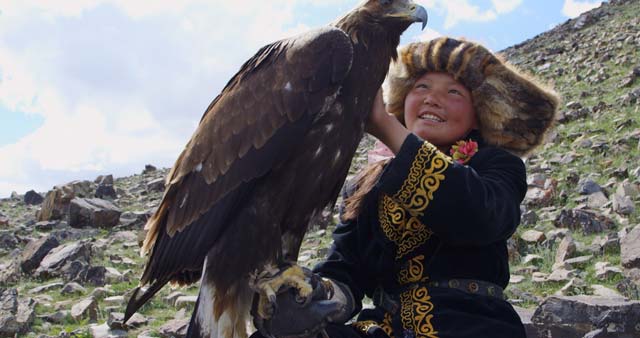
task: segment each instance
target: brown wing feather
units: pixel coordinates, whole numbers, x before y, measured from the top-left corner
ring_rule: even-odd
[[[200,270],[204,257],[224,227],[224,220],[244,194],[250,193],[254,180],[263,175],[280,161],[285,161],[291,145],[304,134],[323,105],[335,98],[341,82],[349,72],[353,52],[350,41],[345,34],[334,28],[324,28],[293,39],[279,41],[263,48],[241,68],[207,110],[198,128],[171,170],[166,190],[157,212],[147,224],[148,233],[142,251],[152,253],[143,275],[142,283],[180,276],[182,272]]]

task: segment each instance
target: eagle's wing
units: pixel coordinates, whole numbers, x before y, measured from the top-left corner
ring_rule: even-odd
[[[239,201],[249,192],[254,181],[288,158],[294,145],[307,131],[317,113],[335,100],[342,82],[350,70],[353,54],[351,41],[342,31],[335,28],[323,28],[292,39],[282,40],[266,46],[244,64],[206,111],[196,131],[169,174],[165,193],[157,211],[147,224],[148,233],[142,251],[151,253],[141,280],[141,284],[173,281],[187,283],[195,281],[199,276],[205,256],[225,227],[223,220]]]

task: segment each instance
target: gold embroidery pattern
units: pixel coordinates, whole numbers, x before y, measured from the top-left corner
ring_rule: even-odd
[[[413,216],[422,215],[429,203],[433,198],[433,194],[439,187],[441,181],[445,179],[443,173],[453,161],[450,158],[437,151],[436,147],[429,143],[425,142],[420,149],[412,165],[407,178],[404,182],[399,192],[394,195],[394,199],[399,201],[409,212]]]
[[[431,298],[426,287],[418,287],[406,291],[401,294],[401,319],[403,328],[411,330],[415,333],[417,338],[437,338],[437,332],[433,327],[431,321],[433,317],[431,313],[434,308],[433,304],[430,301]]]
[[[366,334],[369,330],[370,329],[374,327],[379,326],[375,321],[369,320],[367,321],[361,321],[353,322],[351,325],[355,328]]]
[[[418,152],[416,158],[412,164],[407,178],[404,182],[399,192],[392,197],[383,195],[378,206],[378,214],[384,234],[399,247],[395,259],[399,259],[427,241],[434,233],[418,220],[433,198],[433,194],[439,187],[441,181],[445,178],[443,173],[451,163],[451,159],[439,153],[433,145],[425,142]]]
[[[379,217],[383,231],[388,238],[395,243],[398,247],[396,254],[396,259],[399,259],[423,243],[430,238],[433,232],[415,217],[405,218],[406,211],[393,200],[389,196],[383,195],[379,207]]]
[[[422,282],[426,281],[429,277],[423,277],[424,271],[424,266],[423,262],[426,256],[423,255],[419,255],[407,261],[407,266],[403,267],[400,271],[398,277],[398,281],[400,285],[410,284],[408,283]]]
[[[385,313],[384,319],[381,325],[380,325],[383,330],[390,338],[394,338],[392,326],[392,319],[391,315],[388,311],[387,313]]]

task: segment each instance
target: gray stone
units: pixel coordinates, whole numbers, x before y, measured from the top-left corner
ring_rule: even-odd
[[[44,200],[44,197],[33,190],[29,190],[31,191],[26,192],[24,196],[24,203],[28,205],[37,205],[41,204]]]
[[[20,266],[23,272],[29,274],[39,266],[41,262],[51,250],[57,247],[59,243],[56,237],[51,235],[47,235],[37,240],[34,240],[28,243],[22,253]]]
[[[614,299],[624,300],[625,297],[618,292],[614,290],[598,284],[592,284],[591,287],[594,296],[605,297],[609,298]]]
[[[0,262],[0,285],[18,282],[20,278],[21,272],[19,261],[16,259],[12,259],[5,262]]]
[[[621,260],[622,266],[629,269],[634,268],[640,268],[640,224],[631,230],[621,241]]]
[[[87,273],[89,269],[89,264],[84,260],[80,259],[66,262],[64,266],[53,274],[51,275],[63,277],[61,278],[67,282],[79,282],[84,283],[86,279]]]
[[[534,230],[528,230],[521,234],[520,238],[524,241],[531,244],[540,243],[545,239],[545,234],[542,232]]]
[[[147,191],[152,192],[163,192],[165,188],[165,179],[163,178],[159,178],[151,181],[147,183],[146,187]]]
[[[192,308],[194,307],[197,300],[197,296],[181,296],[176,299],[175,306],[177,308]]]
[[[604,207],[609,204],[609,200],[603,192],[597,192],[590,194],[587,199],[587,206],[592,209],[599,209]]]
[[[90,259],[90,247],[87,243],[75,242],[65,245],[59,246],[51,250],[44,258],[36,271],[36,275],[43,277],[51,277],[60,275],[59,270],[67,263],[76,260],[81,260],[87,263]]]
[[[138,313],[134,313],[132,317],[128,320],[126,324],[123,324],[124,314],[117,312],[111,312],[108,317],[107,324],[111,329],[122,329],[127,330],[133,328],[138,328],[143,326],[147,324],[148,320],[142,315]]]
[[[617,194],[614,194],[611,196],[613,208],[616,213],[623,215],[631,215],[635,210],[635,206],[633,202],[629,196],[621,196]]]
[[[89,332],[92,338],[125,338],[129,336],[128,332],[124,330],[120,329],[111,329],[106,322],[100,325],[94,324],[89,326]]]
[[[36,287],[28,291],[29,294],[38,294],[56,289],[62,288],[64,284],[60,282],[54,282],[56,283],[52,283]]]
[[[25,298],[19,297],[17,289],[5,289],[0,291],[0,337],[12,337],[28,331],[35,318],[35,301],[30,298]]]
[[[635,283],[631,278],[625,278],[616,284],[616,290],[623,294],[626,298],[633,299],[640,299],[640,284]]]
[[[100,184],[96,189],[95,196],[96,198],[105,199],[115,199],[117,198],[117,194],[113,186],[113,185],[104,184]]]
[[[592,211],[579,209],[567,210],[563,209],[554,221],[554,223],[557,227],[566,228],[573,230],[582,230],[583,234],[587,235],[602,232],[609,229],[613,229],[615,227],[615,223],[610,218]]]
[[[640,317],[640,301],[624,301],[617,298],[582,296],[553,296],[546,299],[536,310],[532,318],[532,322],[539,330],[542,337],[582,338],[586,334],[600,328],[607,328],[610,332],[614,332],[622,337],[634,337],[637,333],[636,326]]]
[[[70,282],[63,286],[63,287],[61,291],[61,294],[65,295],[76,294],[84,294],[88,291],[85,288],[76,282]]]
[[[154,172],[158,169],[156,167],[150,164],[146,164],[144,169],[142,173],[144,175],[146,175]]]
[[[548,275],[546,279],[547,281],[556,282],[563,282],[568,281],[575,276],[575,272],[572,270],[561,269],[557,269],[553,271],[552,272],[552,273]]]
[[[539,218],[535,211],[533,210],[529,210],[522,214],[521,219],[521,224],[524,225],[534,225],[538,222]]]
[[[74,305],[72,306],[70,314],[75,320],[89,319],[92,322],[96,322],[98,315],[98,303],[94,298],[90,297],[89,298],[82,300]]]
[[[187,331],[189,323],[189,319],[183,319],[175,320],[175,319],[169,321],[163,325],[159,329],[159,333],[161,337],[166,338],[181,338],[186,336]]]
[[[525,277],[520,275],[515,275],[511,274],[510,277],[509,284],[518,284],[524,281],[525,279]]]
[[[111,228],[118,224],[121,212],[121,210],[109,201],[95,198],[88,199],[80,198],[75,198],[70,202],[69,209],[69,225],[73,227],[94,227]]]
[[[1,233],[0,234],[0,247],[8,249],[14,249],[18,246],[19,242],[18,238],[17,238],[13,232],[10,232],[6,231]]]
[[[576,244],[574,239],[570,236],[566,236],[560,243],[556,251],[555,259],[554,263],[562,263],[566,260],[572,257],[576,252]]]
[[[578,193],[582,195],[589,195],[597,192],[601,192],[603,190],[602,189],[599,184],[598,184],[594,181],[590,179],[585,180],[578,183]]]
[[[94,181],[95,184],[100,185],[112,185],[114,184],[114,180],[113,175],[109,174],[110,175],[101,175],[97,177]]]
[[[637,184],[632,183],[627,179],[622,182],[617,186],[615,194],[619,195],[620,196],[627,196],[633,198],[637,197],[640,193],[640,189]]]
[[[611,267],[608,262],[595,262],[595,274],[596,278],[602,280],[611,279],[623,275],[622,269],[615,267]]]
[[[572,268],[578,268],[576,267],[582,268],[586,267],[590,262],[593,258],[593,255],[588,255],[584,256],[581,256],[568,259],[563,262],[568,266]]]
[[[43,320],[50,323],[59,324],[63,324],[69,315],[69,311],[65,310],[61,311],[57,311],[53,313],[43,315],[38,317]]]
[[[105,267],[103,266],[95,266],[89,268],[86,275],[86,283],[87,283],[94,286],[102,286],[106,285],[106,279],[107,271]]]

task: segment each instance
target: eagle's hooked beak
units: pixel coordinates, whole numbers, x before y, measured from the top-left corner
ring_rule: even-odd
[[[412,15],[415,23],[416,22],[422,22],[422,26],[421,28],[423,31],[427,24],[428,20],[428,16],[427,12],[425,8],[419,5],[413,5],[416,7],[413,9],[413,13]]]
[[[426,9],[419,5],[409,2],[409,6],[403,10],[399,10],[399,11],[389,15],[390,16],[409,20],[412,22],[422,22],[422,30],[426,27],[428,19],[428,15]]]

